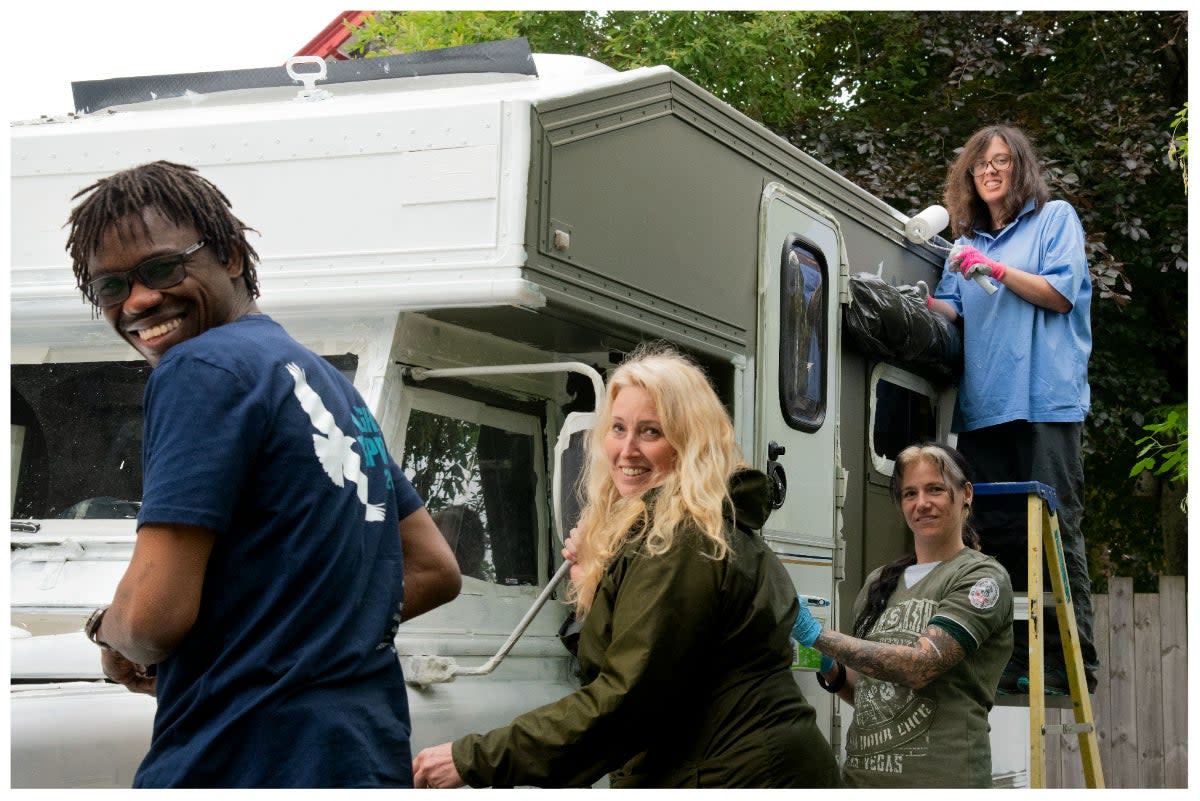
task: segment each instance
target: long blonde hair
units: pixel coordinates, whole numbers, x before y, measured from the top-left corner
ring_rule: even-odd
[[[582,481],[587,498],[580,516],[577,538],[579,572],[569,594],[580,618],[589,610],[604,570],[628,541],[638,542],[651,557],[670,550],[681,527],[693,525],[708,543],[707,556],[722,560],[729,553],[722,513],[730,506],[728,481],[733,472],[746,464],[736,443],[731,419],[699,366],[662,342],[639,345],[614,372],[608,384],[605,400],[589,440],[589,456]],[[640,387],[651,396],[665,439],[676,451],[675,467],[657,489],[652,516],[643,495],[623,499],[614,484],[604,445],[612,425],[612,405],[619,392],[628,387]]]

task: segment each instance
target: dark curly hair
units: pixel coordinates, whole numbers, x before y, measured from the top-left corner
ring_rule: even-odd
[[[117,223],[123,223],[114,230],[123,241],[134,224],[141,224],[143,235],[148,231],[141,213],[151,206],[176,225],[191,224],[224,264],[234,252],[241,254],[243,279],[251,299],[259,296],[256,266],[258,255],[246,239],[245,232],[252,230],[231,213],[231,204],[224,194],[193,167],[165,161],[156,161],[124,170],[102,179],[76,193],[71,200],[85,198],[72,209],[67,223],[70,227],[66,248],[72,260],[77,286],[87,299],[84,289],[91,276],[87,262],[99,246],[106,231]]]
[[[965,457],[955,449],[939,443],[927,442],[905,448],[896,458],[890,489],[893,500],[899,506],[901,487],[905,472],[918,461],[931,462],[937,467],[948,485],[949,496],[953,501],[956,491],[963,491],[968,483],[973,483],[973,472]],[[916,563],[915,553],[910,553],[884,566],[875,580],[868,589],[867,600],[853,627],[853,635],[864,639],[887,606],[888,601],[895,590],[899,579],[906,569]],[[963,526],[962,537],[964,545],[979,551],[982,543],[978,534],[966,519]],[[968,504],[967,511],[969,518],[970,508]]]
[[[975,231],[992,231],[992,217],[988,206],[979,196],[970,169],[971,165],[982,160],[993,138],[1000,137],[1008,146],[1013,159],[1009,175],[1009,190],[1004,202],[1005,223],[1013,220],[1031,198],[1037,211],[1049,200],[1049,189],[1042,175],[1040,161],[1035,147],[1026,135],[1018,129],[1007,125],[991,125],[976,131],[969,139],[948,169],[944,197],[945,205],[949,213],[954,237],[972,235]]]

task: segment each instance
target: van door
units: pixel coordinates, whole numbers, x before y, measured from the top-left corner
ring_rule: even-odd
[[[785,564],[798,591],[830,600],[832,606],[812,611],[826,623],[837,619],[835,561],[841,539],[840,495],[842,471],[838,451],[838,372],[836,357],[839,352],[839,277],[844,261],[840,230],[833,216],[779,184],[765,186],[760,217],[758,366],[754,463],[766,465],[774,487],[776,505],[763,532],[764,538]],[[807,699],[817,707],[822,727],[836,744],[837,737],[833,706],[810,673],[797,672]]]

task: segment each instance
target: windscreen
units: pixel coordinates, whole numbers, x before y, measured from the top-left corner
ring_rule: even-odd
[[[10,367],[11,389],[10,510],[12,519],[132,519],[137,515],[142,493],[143,393],[152,368],[142,361],[100,361],[71,363],[15,364]],[[352,380],[358,359],[354,354],[324,357]]]

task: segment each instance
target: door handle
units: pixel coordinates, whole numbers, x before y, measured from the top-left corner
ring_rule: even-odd
[[[786,447],[774,441],[769,441],[768,446],[768,452],[767,471],[770,505],[773,510],[781,508],[786,499],[787,487],[786,471],[777,459],[786,453]]]

